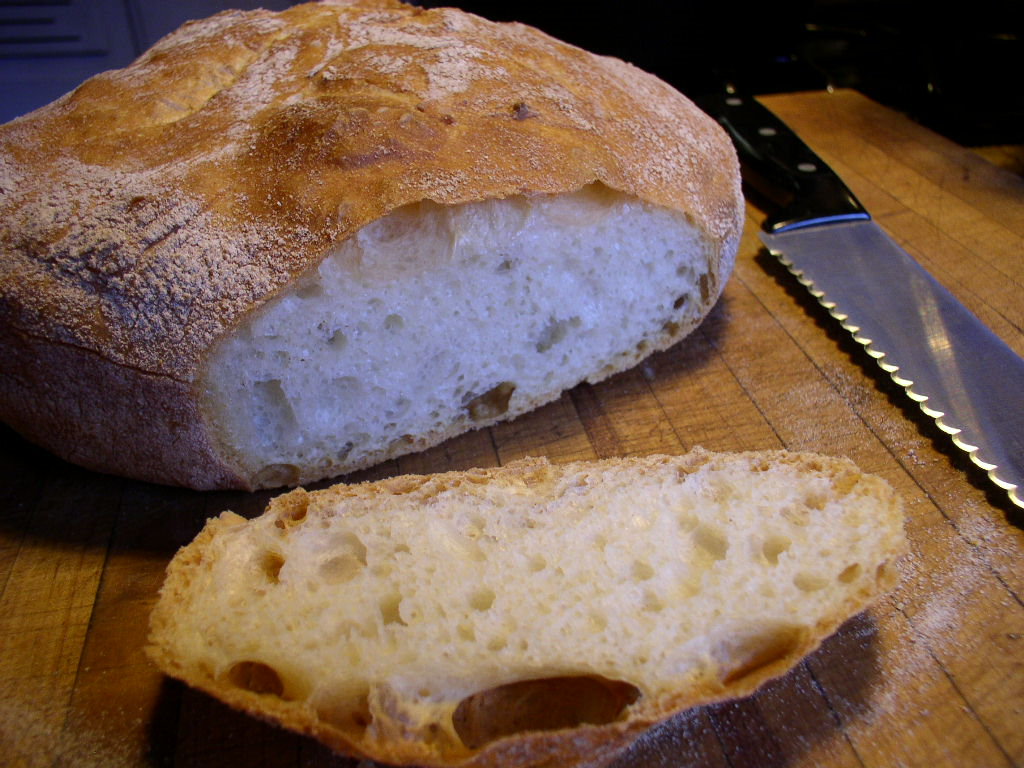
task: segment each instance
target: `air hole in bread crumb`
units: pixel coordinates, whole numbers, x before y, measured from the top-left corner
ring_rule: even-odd
[[[798,589],[805,592],[811,592],[820,590],[826,587],[829,583],[827,579],[816,575],[804,573],[799,573],[793,578],[793,582]]]
[[[346,334],[340,329],[335,329],[327,338],[327,345],[334,350],[339,351],[343,350],[347,344],[348,340]]]
[[[469,528],[466,534],[472,538],[477,538],[481,535],[486,524],[485,518],[477,512],[471,512],[468,517]]]
[[[507,647],[507,639],[503,637],[496,637],[498,638],[493,638],[488,641],[486,646],[488,651],[493,652],[497,652],[502,650]]]
[[[547,562],[544,557],[538,554],[534,554],[530,558],[528,565],[530,571],[535,573],[544,570],[547,566]]]
[[[499,417],[507,412],[510,399],[516,387],[514,383],[505,381],[500,383],[483,394],[470,398],[465,406],[472,420],[477,422],[484,421]]]
[[[458,625],[457,632],[460,640],[469,643],[473,643],[476,639],[475,632],[472,626],[463,623]]]
[[[404,319],[401,315],[392,313],[386,316],[384,320],[384,328],[389,331],[396,332],[404,328],[405,323]]]
[[[298,484],[300,475],[298,467],[293,464],[269,464],[261,468],[254,476],[254,484],[258,487],[264,487],[269,488],[274,487],[293,486]]]
[[[680,513],[677,517],[677,521],[681,529],[686,532],[692,531],[698,524],[698,520],[694,515],[687,513]]]
[[[877,566],[875,574],[876,580],[880,583],[885,582],[889,577],[890,567],[888,562],[884,562]]]
[[[348,733],[362,734],[371,724],[373,717],[369,707],[367,693],[340,698],[320,704],[317,708],[317,716],[320,720]]]
[[[477,693],[462,700],[453,712],[452,721],[456,732],[467,748],[478,749],[494,741],[517,733],[572,728],[585,724],[603,725],[617,721],[625,709],[639,698],[639,690],[629,683],[597,677],[580,676],[518,681]]]
[[[699,548],[707,553],[712,559],[717,561],[725,558],[728,548],[728,541],[725,535],[715,528],[705,525],[699,525],[691,534],[695,545]]]
[[[320,565],[320,575],[324,582],[331,584],[342,584],[352,581],[364,567],[350,552],[329,558]]]
[[[821,510],[827,501],[827,494],[820,490],[808,492],[805,497],[804,502],[808,508],[816,510]]]
[[[644,611],[651,612],[661,612],[664,608],[664,604],[660,598],[654,593],[648,590],[644,593],[642,606]]]
[[[632,563],[631,572],[632,578],[636,581],[645,581],[650,579],[654,576],[655,572],[654,568],[649,563],[637,560]]]
[[[762,546],[762,551],[766,560],[772,565],[776,565],[780,555],[788,550],[791,545],[791,541],[786,537],[778,535],[769,535]]]
[[[277,671],[265,663],[254,661],[241,661],[232,665],[226,675],[229,682],[239,688],[257,694],[283,697],[284,685]]]
[[[405,626],[406,622],[401,618],[400,608],[402,597],[399,593],[393,593],[382,598],[379,603],[379,607],[383,623],[386,625],[392,625],[396,624]]]
[[[319,570],[321,579],[328,584],[340,584],[349,582],[357,576],[367,564],[366,555],[367,551],[365,546],[357,536],[349,531],[336,537],[333,543],[335,553],[321,564]]]
[[[261,556],[259,562],[260,569],[267,581],[274,584],[279,583],[280,572],[285,562],[284,557],[279,553],[272,551],[265,551]]]
[[[845,583],[852,583],[860,575],[861,567],[859,563],[853,563],[844,569],[837,577],[838,581]]]
[[[717,655],[730,661],[730,667],[721,679],[723,683],[730,684],[754,673],[794,652],[799,644],[801,634],[798,628],[781,625],[738,636],[734,636],[725,641],[719,646]]]
[[[283,529],[290,525],[299,524],[307,517],[309,498],[307,493],[300,489],[279,498],[279,509],[275,522],[275,526]]]
[[[683,600],[689,599],[695,597],[701,593],[702,583],[699,575],[694,574],[688,578],[679,582],[676,587],[676,599]]]
[[[482,612],[490,610],[496,597],[495,592],[489,588],[484,587],[476,590],[470,595],[469,602],[471,608]]]
[[[536,343],[535,348],[538,353],[543,353],[551,349],[552,347],[565,339],[571,329],[578,328],[581,324],[581,320],[578,316],[574,316],[567,319],[557,320],[553,316],[542,330]]]

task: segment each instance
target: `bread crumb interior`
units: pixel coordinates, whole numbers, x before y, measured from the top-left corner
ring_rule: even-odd
[[[766,463],[751,457],[687,468],[665,457],[626,461],[612,473],[572,464],[567,472],[542,462],[524,464],[490,482],[483,472],[397,479],[373,486],[343,486],[313,494],[298,490],[275,501],[265,515],[251,522],[224,517],[176,611],[181,618],[164,641],[178,658],[187,658],[225,685],[292,703],[352,740],[420,742],[443,752],[474,749],[515,732],[615,721],[681,691],[699,691],[704,698],[809,650],[809,640],[878,590],[882,564],[901,548],[902,528],[889,491],[880,480],[793,462]]]
[[[697,230],[684,216],[651,206],[598,184],[573,194],[524,196],[452,206],[425,202],[404,207],[362,229],[326,258],[317,270],[270,303],[216,347],[204,381],[205,409],[225,451],[264,487],[308,482],[429,446],[449,436],[533,409],[583,380],[599,380],[697,325],[709,302],[707,266],[712,260]]]

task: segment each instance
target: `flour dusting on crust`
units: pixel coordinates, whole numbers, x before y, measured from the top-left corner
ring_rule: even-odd
[[[710,234],[728,241],[738,237],[740,209],[724,217],[704,200],[738,199],[728,148],[713,123],[667,85],[620,61],[589,54],[520,24],[496,24],[450,9],[427,11],[385,1],[302,5],[281,13],[230,11],[187,25],[164,38],[127,69],[100,74],[58,102],[0,128],[0,190],[3,320],[19,327],[43,328],[54,341],[94,351],[117,362],[184,381],[193,380],[205,349],[251,307],[264,301],[295,275],[313,267],[338,240],[396,207],[422,199],[454,203],[525,193],[561,193],[598,181],[656,204],[688,211]],[[37,288],[30,296],[14,287],[27,281]]]

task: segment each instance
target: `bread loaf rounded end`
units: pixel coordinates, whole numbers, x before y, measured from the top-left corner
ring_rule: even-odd
[[[724,131],[669,85],[619,60],[593,55],[519,24],[498,24],[452,9],[425,10],[386,0],[308,4],[280,12],[227,12],[181,27],[126,68],[97,75],[63,98],[0,129],[0,417],[33,441],[87,467],[200,488],[292,485],[349,471],[533,409],[579,381],[601,379],[680,339],[710,311],[732,268],[743,218],[737,159]]]

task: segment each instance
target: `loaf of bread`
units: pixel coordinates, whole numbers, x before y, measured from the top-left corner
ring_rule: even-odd
[[[394,763],[433,766],[561,766],[598,764],[623,749],[649,726],[689,707],[750,693],[765,680],[783,673],[894,581],[894,562],[905,548],[901,504],[889,486],[845,460],[784,452],[713,454],[698,449],[685,456],[617,459],[559,465],[531,458],[501,468],[392,479],[313,492],[295,490],[272,501],[264,515],[249,521],[226,511],[174,557],[151,620],[150,655],[164,671],[236,707],[316,738],[343,754]]]
[[[452,9],[424,10],[387,0],[303,4],[282,12],[228,12],[182,26],[125,69],[100,74],[50,105],[0,128],[0,418],[32,441],[89,468],[202,489],[291,486],[361,468],[533,409],[583,380],[598,381],[685,337],[713,306],[732,267],[743,216],[736,153],[720,128],[671,87],[623,62],[587,53],[520,24],[498,24]]]

